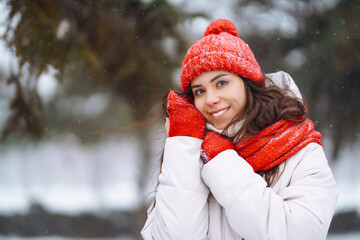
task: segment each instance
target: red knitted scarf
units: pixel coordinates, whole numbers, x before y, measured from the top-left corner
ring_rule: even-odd
[[[320,133],[314,130],[314,124],[309,118],[304,121],[299,123],[287,120],[281,120],[264,129],[254,137],[248,138],[244,137],[235,147],[235,149],[241,157],[245,159],[253,168],[255,172],[269,170],[292,156],[312,141],[322,145],[320,138],[322,137]]]

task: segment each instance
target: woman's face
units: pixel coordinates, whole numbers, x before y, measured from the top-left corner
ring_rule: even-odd
[[[246,92],[244,82],[238,75],[224,71],[211,71],[202,73],[191,82],[191,86],[194,98],[195,107],[201,112],[208,122],[220,130],[224,129],[231,121],[244,107],[246,103]]]

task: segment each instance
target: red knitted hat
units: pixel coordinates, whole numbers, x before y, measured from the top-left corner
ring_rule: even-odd
[[[204,72],[216,70],[222,70],[234,73],[251,80],[257,83],[264,79],[260,67],[255,58],[250,48],[243,40],[239,38],[235,25],[228,20],[220,19],[211,23],[207,28],[204,34],[203,38],[194,43],[187,53],[182,64],[182,69],[180,77],[182,90],[184,91],[188,88],[191,81],[200,74]]]

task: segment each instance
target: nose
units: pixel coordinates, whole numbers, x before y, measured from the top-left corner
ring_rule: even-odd
[[[207,105],[212,105],[216,104],[220,101],[220,97],[218,95],[215,91],[208,91],[206,97],[206,101]]]

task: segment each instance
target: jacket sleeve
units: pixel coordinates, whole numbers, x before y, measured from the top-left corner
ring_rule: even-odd
[[[326,239],[327,232],[335,209],[338,195],[334,179],[321,146],[311,142],[294,156],[301,159],[293,166],[286,165],[283,174],[291,168],[292,173],[286,186],[275,191],[267,186],[262,177],[254,173],[250,165],[233,150],[228,150],[221,153],[204,166],[202,173],[202,177],[216,199],[225,210],[229,223],[233,229],[246,240],[259,239],[303,239],[312,240]]]
[[[144,239],[154,239],[158,240],[163,239],[205,239],[208,229],[208,209],[207,202],[209,190],[201,178],[201,171],[203,164],[200,158],[200,152],[202,141],[195,138],[175,136],[167,139],[165,144],[164,157],[161,174],[159,176],[159,185],[156,194],[156,203],[155,208],[148,213],[148,218],[141,233]]]

